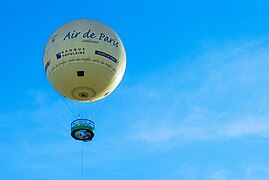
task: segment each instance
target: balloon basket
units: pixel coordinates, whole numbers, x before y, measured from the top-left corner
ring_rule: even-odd
[[[86,141],[91,141],[94,136],[95,125],[94,122],[88,119],[75,119],[71,124],[71,136],[75,139],[81,141],[88,142]]]

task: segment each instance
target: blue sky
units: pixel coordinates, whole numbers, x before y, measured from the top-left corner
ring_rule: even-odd
[[[96,135],[92,142],[83,144],[84,155],[83,170],[83,179],[141,179],[196,179],[215,180],[234,179],[261,180],[269,178],[269,109],[269,83],[269,16],[268,11],[269,1],[233,1],[229,0],[221,1],[141,1],[62,1],[10,1],[2,2],[0,36],[1,34],[0,89],[0,179],[43,180],[65,179],[69,180],[81,179],[81,157],[82,143],[72,139],[70,135],[70,123],[75,117],[79,108],[86,117],[89,113],[96,124]],[[92,104],[79,106],[64,99],[55,92],[47,80],[42,65],[43,50],[47,40],[54,30],[64,23],[79,18],[97,19],[113,28],[121,38],[125,46],[127,58],[127,68],[123,80],[113,93],[104,100]]]

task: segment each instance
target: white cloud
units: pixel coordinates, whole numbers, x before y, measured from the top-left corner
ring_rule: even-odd
[[[228,173],[224,170],[217,170],[213,172],[208,176],[207,175],[206,179],[213,180],[224,180],[228,179],[226,175]]]
[[[141,111],[134,111],[135,120],[132,126],[133,138],[147,142],[154,143],[158,143],[170,140],[183,139],[207,140],[233,138],[251,135],[260,136],[269,136],[269,112],[268,107],[269,101],[269,97],[268,93],[269,89],[269,53],[268,38],[258,40],[242,42],[232,42],[217,48],[196,56],[196,58],[189,60],[179,61],[181,64],[174,64],[159,71],[145,78],[134,87],[128,90],[129,96],[137,98],[133,102],[139,105]],[[145,104],[142,102],[153,102],[150,104]],[[131,110],[133,105],[129,105]]]
[[[239,137],[247,135],[258,135],[264,137],[269,137],[269,123],[268,119],[267,119],[256,117],[252,118],[248,118],[239,120],[226,125],[224,132],[225,132],[227,137]]]

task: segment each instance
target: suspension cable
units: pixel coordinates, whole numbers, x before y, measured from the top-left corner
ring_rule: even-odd
[[[100,108],[104,103],[106,100],[107,99],[103,99],[101,103],[99,103],[95,109],[93,109],[90,115],[90,117],[94,116],[94,115]]]
[[[71,106],[65,101],[68,101],[62,98],[64,98],[60,93],[56,91],[58,96],[59,96],[61,100],[73,115],[75,118],[77,116],[74,112]]]

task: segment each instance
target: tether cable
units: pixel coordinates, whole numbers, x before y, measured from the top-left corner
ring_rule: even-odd
[[[82,142],[81,156],[81,180],[83,180],[83,161],[84,157],[83,156],[84,152],[83,145],[85,143]]]

